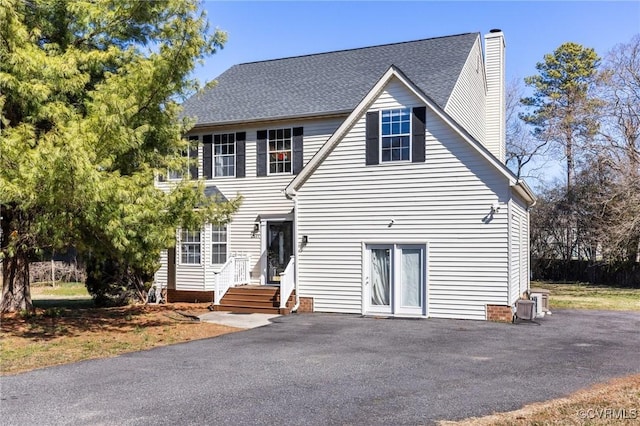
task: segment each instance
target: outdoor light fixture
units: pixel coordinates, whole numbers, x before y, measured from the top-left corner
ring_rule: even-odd
[[[491,214],[499,212],[500,208],[500,205],[498,203],[494,203],[491,207]]]
[[[302,245],[305,246],[308,244],[308,237],[307,235],[303,235],[302,238]]]

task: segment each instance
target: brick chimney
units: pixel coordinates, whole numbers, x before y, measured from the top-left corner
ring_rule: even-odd
[[[505,42],[503,32],[498,29],[492,29],[489,33],[484,36],[485,44],[485,71],[487,82],[486,105],[485,109],[486,119],[486,130],[485,145],[489,151],[495,155],[501,162],[505,162],[506,143],[505,102]]]

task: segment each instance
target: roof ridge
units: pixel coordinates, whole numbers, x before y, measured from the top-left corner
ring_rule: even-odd
[[[467,32],[463,33],[419,39],[399,42],[387,43],[376,45],[359,47],[355,48],[341,49],[333,51],[322,52],[299,55],[255,61],[246,62],[233,65],[232,67],[238,67],[238,66],[255,64],[271,62],[317,56],[346,52],[371,49],[375,48],[406,44],[448,38],[457,37],[475,34],[481,34],[478,32]]]

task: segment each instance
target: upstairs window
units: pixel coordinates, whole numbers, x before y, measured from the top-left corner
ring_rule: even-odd
[[[199,136],[191,136],[188,138],[189,142],[189,147],[181,153],[186,164],[186,168],[181,170],[169,170],[168,174],[169,180],[179,180],[183,178],[184,174],[188,171],[190,179],[194,180],[198,178],[198,148]]]
[[[235,176],[235,163],[236,159],[235,150],[235,133],[230,133],[228,134],[218,134],[214,135],[213,145],[213,149],[214,177]]]
[[[184,170],[180,169],[176,170],[172,170],[170,169],[168,173],[168,176],[169,180],[178,180],[182,179],[184,174]],[[183,161],[187,162],[188,160],[188,151],[183,151],[181,155],[185,160]]]
[[[246,157],[246,132],[235,132],[237,133],[208,134],[202,135],[202,158],[203,176],[207,181],[218,177],[234,177],[241,178],[245,177]]]
[[[227,260],[227,229],[226,225],[212,225],[212,230],[211,234],[212,240],[212,264],[224,264]]]
[[[400,162],[410,161],[414,163],[424,163],[426,151],[426,107],[420,106],[410,109],[399,109],[379,111],[367,111],[365,118],[365,165],[376,165],[381,163]]]
[[[180,259],[182,264],[201,264],[201,232],[198,230],[194,231],[186,230],[182,230],[180,234]]]
[[[381,111],[381,162],[404,161],[411,161],[411,113],[409,108],[399,109],[385,110]]]
[[[289,129],[283,129],[269,130],[268,135],[268,150],[269,174],[292,174],[292,129],[288,128]]]

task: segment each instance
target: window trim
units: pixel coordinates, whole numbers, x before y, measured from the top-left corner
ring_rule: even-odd
[[[219,225],[211,224],[210,230],[211,242],[210,240],[211,250],[211,265],[224,265],[229,259],[229,231],[228,224],[221,224]],[[218,263],[214,262],[214,253],[216,253],[213,246],[221,246],[224,245],[225,249],[224,256],[225,254],[225,259],[223,263]],[[220,241],[214,241],[214,232],[216,232],[216,228],[220,228],[224,229],[225,238],[224,242]],[[221,231],[217,231],[218,235]]]
[[[179,265],[184,266],[201,266],[203,263],[203,234],[202,229],[196,230],[183,229],[179,229],[178,232],[177,253],[176,257]],[[196,245],[199,247],[199,262],[196,263],[183,261],[183,244]],[[199,236],[199,241],[197,242],[188,241],[183,243],[183,232],[191,233],[195,234],[197,232]],[[188,255],[191,253],[187,253],[187,257]]]
[[[225,133],[212,134],[212,143],[211,150],[212,148],[211,165],[211,175],[213,179],[218,178],[235,178],[237,174],[237,166],[236,162],[237,156],[237,140],[235,132],[225,132]],[[221,137],[224,135],[233,137],[233,154],[216,154],[216,137]],[[232,165],[233,167],[233,174],[227,175],[217,175],[216,170],[216,157],[230,157],[230,155],[233,159]]]
[[[187,137],[188,142],[188,146],[182,151],[181,156],[187,158],[185,167],[181,170],[175,170],[167,169],[167,181],[178,181],[183,180],[187,175],[189,180],[193,180],[191,174],[192,160],[196,162],[196,169],[199,169],[199,146],[201,142],[201,135],[191,135]],[[195,140],[197,146],[191,147]],[[195,157],[191,157],[190,153],[194,153]]]
[[[379,130],[378,143],[378,151],[379,159],[378,164],[386,164],[409,163],[413,162],[413,151],[412,147],[413,143],[413,109],[409,107],[403,107],[401,108],[390,108],[379,110],[378,119]],[[384,138],[400,137],[404,137],[408,137],[409,144],[408,145],[408,151],[409,155],[407,159],[394,160],[392,159],[384,161],[383,157],[383,142]],[[408,132],[404,133],[385,135],[383,127],[383,116],[385,112],[391,113],[395,111],[407,112],[409,118],[408,125]],[[390,148],[391,152],[394,148]]]
[[[293,154],[293,127],[283,127],[279,128],[267,129],[266,146],[266,160],[267,176],[285,175],[293,175],[293,161],[294,163]],[[288,139],[289,141],[289,150],[282,150],[270,151],[270,132],[276,132],[279,130],[285,131],[288,130],[290,135]],[[288,172],[271,172],[271,153],[288,152],[289,152],[288,163],[289,163],[290,171]],[[284,141],[288,138],[283,138]]]
[[[170,181],[179,181],[183,179],[186,174],[187,170],[178,170],[168,169],[167,172],[167,180]],[[187,157],[187,162],[190,161],[189,158],[189,150],[188,148],[181,153],[181,157]],[[187,167],[188,169],[188,164]]]

